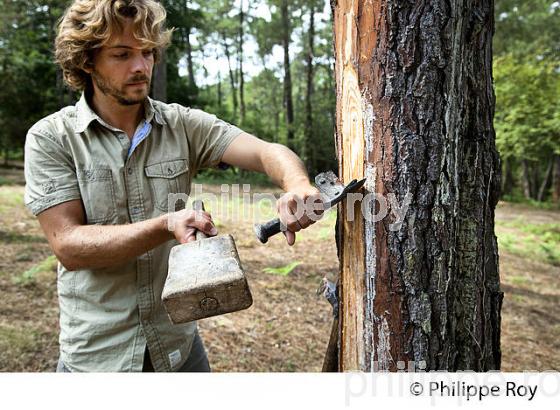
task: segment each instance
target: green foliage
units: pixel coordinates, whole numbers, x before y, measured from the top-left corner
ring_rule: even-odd
[[[268,267],[263,269],[264,272],[267,273],[283,276],[288,276],[290,272],[291,272],[298,266],[303,262],[295,261],[285,266],[277,267],[276,268]]]
[[[504,194],[510,199],[522,195],[528,200],[541,200],[538,194],[542,185],[545,200],[552,187],[560,196],[560,182],[554,173],[551,181],[549,172],[550,164],[555,161],[560,152],[560,55],[559,51],[560,37],[560,4],[555,0],[537,0],[529,2],[518,0],[496,0],[495,8],[494,62],[493,66],[496,101],[495,119],[496,141],[502,160],[502,177]]]
[[[545,56],[544,53],[520,57],[510,53],[494,58],[494,73],[496,96],[496,106],[495,125],[497,137],[497,145],[504,159],[510,156],[517,158],[523,158],[534,161],[544,158],[551,152],[560,153],[560,63]]]
[[[52,272],[56,272],[57,264],[57,260],[55,256],[50,256],[35,266],[12,278],[13,283],[17,285],[26,286],[35,283],[42,278],[45,278],[51,276]]]
[[[556,223],[548,224],[531,224],[524,220],[514,220],[516,221],[503,222],[497,223],[497,236],[500,249],[504,249],[510,252],[524,257],[538,260],[556,266],[560,266],[560,224]]]

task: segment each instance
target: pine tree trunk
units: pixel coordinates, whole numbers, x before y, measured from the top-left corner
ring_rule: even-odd
[[[367,176],[364,193],[383,196],[379,201],[347,201],[339,208],[341,285],[341,333],[339,358],[340,370],[360,370],[364,371],[409,369],[486,371],[500,368],[500,316],[503,294],[500,290],[497,243],[494,231],[494,212],[500,190],[500,167],[493,126],[492,56],[493,4],[491,0],[443,0],[408,2],[393,0],[333,0],[337,100],[336,127],[339,174],[344,181]],[[400,225],[394,214],[409,198],[410,204]],[[388,216],[379,220],[370,218],[372,213],[379,216],[386,200]],[[348,221],[347,210],[354,210],[354,221]]]
[[[288,147],[295,151],[294,131],[293,127],[294,119],[294,115],[292,93],[292,87],[290,65],[289,48],[291,33],[289,18],[288,0],[282,0],[281,7],[282,17],[283,37],[284,59],[284,104],[286,112],[287,142]]]

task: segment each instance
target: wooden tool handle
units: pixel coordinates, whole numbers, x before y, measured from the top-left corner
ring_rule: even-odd
[[[198,211],[205,211],[205,209],[204,204],[202,200],[194,200],[192,206],[193,206],[193,210]],[[203,232],[197,229],[196,234],[196,240],[204,239],[208,236]]]

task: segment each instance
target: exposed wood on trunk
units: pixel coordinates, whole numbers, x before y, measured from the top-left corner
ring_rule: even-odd
[[[360,202],[349,200],[340,207],[341,313],[340,370],[391,370],[404,369],[487,370],[500,368],[500,313],[502,297],[499,286],[497,242],[494,233],[494,211],[500,191],[500,171],[493,126],[492,58],[493,1],[433,1],[403,2],[395,0],[333,0],[337,101],[336,124],[339,170],[342,181],[367,177],[364,193],[382,196],[378,201],[362,201],[366,218],[360,211]],[[410,203],[402,224],[395,224],[397,211],[409,197]],[[386,201],[388,216],[380,220],[370,218],[380,210]],[[355,221],[348,221],[347,210],[354,210]]]
[[[295,150],[294,131],[294,116],[292,92],[292,88],[290,64],[289,47],[291,35],[291,30],[289,18],[288,0],[282,0],[281,7],[283,34],[282,38],[284,51],[284,102],[287,133],[287,144],[290,149]]]

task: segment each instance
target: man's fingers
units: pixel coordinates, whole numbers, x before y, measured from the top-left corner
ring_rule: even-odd
[[[207,220],[201,221],[203,220],[199,221],[195,221],[190,224],[190,226],[196,228],[196,229],[201,231],[210,236],[215,236],[218,232],[216,227],[215,226],[211,221]]]
[[[187,227],[185,231],[185,234],[183,235],[181,243],[187,243],[192,242],[196,240],[196,232],[197,230],[195,228]]]
[[[204,211],[190,211],[184,215],[175,228],[175,238],[181,243],[188,243],[196,240],[196,232],[200,231],[204,233],[208,236],[215,236],[218,232],[210,214]]]
[[[295,240],[296,236],[294,232],[288,231],[283,231],[283,233],[286,238],[288,245],[291,246],[295,243]]]

